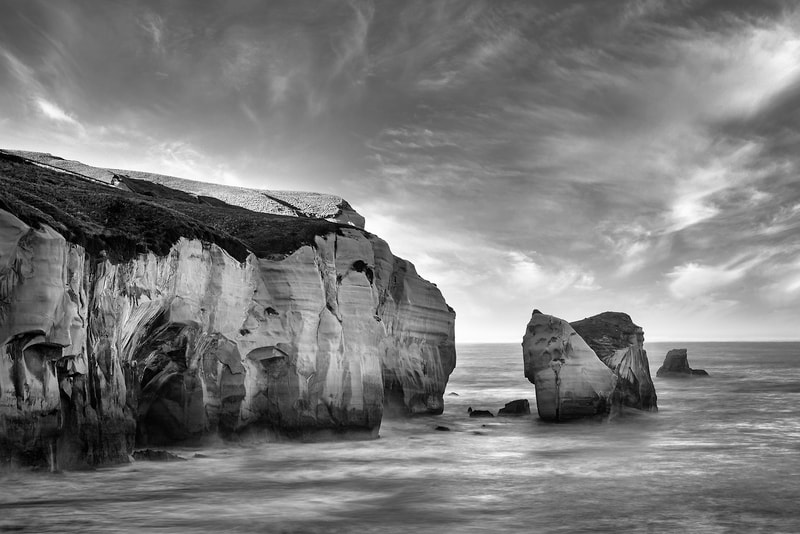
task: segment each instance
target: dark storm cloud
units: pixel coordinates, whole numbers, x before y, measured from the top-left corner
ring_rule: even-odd
[[[659,337],[793,337],[800,299],[800,192],[796,180],[800,82],[800,15],[791,2],[759,1],[492,2],[488,1],[283,1],[219,2],[9,2],[0,21],[0,132],[8,145],[44,150],[113,167],[132,167],[250,186],[320,190],[342,194],[367,216],[369,228],[387,238],[397,252],[415,261],[421,273],[437,282],[459,313],[459,329],[485,339],[514,339],[533,306],[574,318],[611,308],[626,310]]]

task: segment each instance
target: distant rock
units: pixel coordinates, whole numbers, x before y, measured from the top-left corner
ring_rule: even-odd
[[[609,414],[611,401],[617,383],[617,376],[600,359],[568,322],[535,310],[527,326],[522,345],[526,378],[535,385],[538,414],[544,420],[559,420]]]
[[[657,372],[657,377],[672,378],[684,378],[694,376],[709,376],[705,370],[697,369],[691,369],[688,363],[687,349],[673,349],[668,352],[662,365]]]
[[[142,450],[137,450],[133,452],[134,459],[138,461],[155,461],[159,462],[182,461],[186,461],[186,459],[172,453],[163,450],[147,449]]]
[[[508,403],[498,411],[498,416],[511,416],[528,415],[531,413],[528,399],[518,399]]]
[[[645,411],[657,411],[657,396],[650,372],[647,354],[643,347],[644,339],[644,330],[634,323],[628,314],[617,312],[605,312],[570,324],[606,366],[610,368],[618,377],[616,396],[622,405]]]
[[[474,410],[470,407],[469,406],[468,411],[470,417],[494,417],[494,416],[490,411],[486,410]]]
[[[450,428],[445,426],[439,425],[440,426],[436,426],[435,429],[437,431],[450,431]]]

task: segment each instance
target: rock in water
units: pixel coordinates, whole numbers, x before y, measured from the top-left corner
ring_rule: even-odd
[[[384,241],[357,228],[299,216],[284,217],[206,201],[160,186],[144,195],[40,167],[0,154],[0,463],[9,461],[63,468],[127,461],[136,441],[141,446],[173,443],[214,434],[229,436],[254,431],[298,437],[352,436],[375,437],[382,419],[385,383],[407,413],[441,413],[446,382],[455,364],[453,333],[454,315],[435,286],[418,276],[411,264],[394,256]]]
[[[651,377],[647,355],[643,347],[644,333],[642,328],[633,323],[629,315],[617,312],[605,312],[570,324],[602,361],[606,365],[617,375],[618,379],[616,395],[623,405],[641,410],[657,411],[657,398],[655,388]]]
[[[607,414],[611,407],[611,399],[616,387],[617,377],[597,356],[594,352],[566,321],[535,310],[527,327],[522,344],[526,378],[535,385],[538,415],[545,420],[559,420]]]
[[[657,377],[674,378],[681,378],[693,376],[709,376],[705,370],[695,369],[691,369],[688,363],[687,349],[673,349],[668,352],[662,365],[657,372]]]
[[[526,399],[518,399],[505,404],[505,406],[498,411],[498,416],[506,416],[529,415],[530,411],[529,401]]]
[[[470,417],[494,417],[494,416],[490,411],[486,410],[473,410],[470,406],[468,409],[468,413]]]
[[[133,458],[138,461],[154,461],[159,462],[182,461],[186,461],[186,459],[177,455],[163,450],[146,449],[142,450],[137,450],[133,452]],[[196,454],[195,457],[203,457],[205,456]]]

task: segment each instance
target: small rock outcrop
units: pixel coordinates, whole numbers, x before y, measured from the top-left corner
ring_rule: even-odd
[[[644,330],[634,323],[628,314],[617,312],[605,312],[570,324],[576,332],[583,338],[605,365],[609,367],[618,377],[616,396],[623,406],[648,411],[657,411],[657,396],[650,372],[649,363],[644,346]]]
[[[468,413],[470,417],[494,417],[494,416],[490,411],[486,410],[473,410],[470,406],[468,409]]]
[[[535,385],[536,391],[537,410],[541,419],[558,421],[567,419],[607,414],[610,410],[618,378],[598,357],[567,321],[534,310],[524,336],[522,345],[526,378]]]
[[[528,399],[518,399],[505,404],[505,406],[498,411],[498,416],[511,416],[528,415],[531,413]]]
[[[709,376],[705,370],[689,368],[687,349],[683,348],[681,349],[673,349],[668,352],[662,365],[657,371],[657,376],[667,378],[684,378],[694,376]]]

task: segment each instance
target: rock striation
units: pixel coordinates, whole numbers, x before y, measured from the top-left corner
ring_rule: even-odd
[[[657,411],[657,396],[650,372],[647,354],[644,348],[644,333],[642,328],[634,324],[630,316],[619,312],[605,312],[570,324],[607,367],[611,369],[618,378],[616,396],[621,405],[645,411]]]
[[[526,329],[522,344],[525,374],[526,378],[535,385],[537,407],[540,418],[555,421],[605,414],[609,413],[618,378],[600,359],[567,321],[534,310]]]
[[[668,352],[662,365],[657,371],[657,377],[674,378],[682,378],[694,376],[709,376],[705,370],[689,368],[687,349],[682,349],[673,349]]]
[[[385,241],[360,229],[307,218],[261,214],[230,205],[185,198],[170,188],[150,190],[150,195],[110,187],[76,176],[55,172],[20,159],[0,158],[0,460],[64,468],[126,461],[134,446],[163,445],[215,435],[230,437],[259,433],[302,438],[377,436],[386,402],[409,414],[442,412],[444,387],[455,365],[454,313],[435,286],[421,278],[410,263],[394,256]]]

